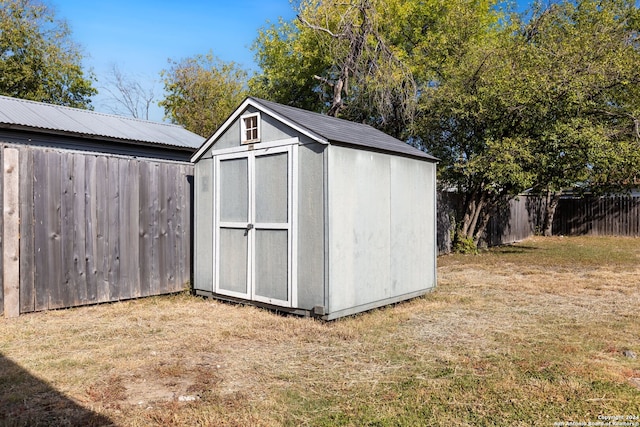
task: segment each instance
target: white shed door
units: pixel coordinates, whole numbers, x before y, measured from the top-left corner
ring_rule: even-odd
[[[293,274],[292,264],[293,244],[292,210],[293,204],[293,153],[295,145],[218,156],[216,162],[217,177],[216,248],[216,293],[289,307],[293,304],[292,290]]]

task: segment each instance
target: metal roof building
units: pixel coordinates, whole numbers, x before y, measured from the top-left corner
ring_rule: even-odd
[[[188,160],[196,149],[203,143],[203,138],[177,125],[147,121],[121,116],[99,113],[93,111],[54,105],[3,96],[0,96],[0,135],[4,141],[87,151],[97,151],[128,155],[179,160]]]
[[[195,209],[194,288],[198,294],[262,305],[288,312],[316,315],[329,320],[422,295],[436,285],[436,158],[371,127],[255,98],[247,98],[192,157],[195,167]]]
[[[178,126],[0,96],[0,202],[2,206],[0,237],[2,249],[0,260],[0,314],[10,317],[29,312],[121,300],[181,291],[191,279],[191,220],[193,166],[188,160],[205,139]]]

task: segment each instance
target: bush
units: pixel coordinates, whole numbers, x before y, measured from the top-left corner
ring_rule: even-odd
[[[471,237],[461,237],[457,235],[454,240],[452,249],[454,253],[469,254],[477,254],[479,249]]]

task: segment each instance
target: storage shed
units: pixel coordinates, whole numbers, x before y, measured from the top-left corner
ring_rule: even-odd
[[[195,167],[195,211],[194,286],[196,294],[266,306],[282,311],[314,315],[329,320],[422,295],[436,286],[436,158],[371,127],[255,98],[247,98],[192,157]]]

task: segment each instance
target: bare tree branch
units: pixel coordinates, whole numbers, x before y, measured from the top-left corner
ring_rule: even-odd
[[[110,107],[113,113],[130,115],[135,118],[148,120],[150,108],[155,99],[154,87],[146,88],[138,81],[122,73],[116,64],[113,64],[106,80],[107,84],[103,89],[111,95],[110,100],[115,104]]]
[[[297,19],[304,25],[309,28],[314,30],[323,32],[331,36],[331,37],[339,39],[344,37],[347,35],[344,33],[336,34],[331,31],[327,28],[312,24],[303,17],[301,15],[297,15]]]
[[[304,27],[330,37],[324,48],[333,60],[332,67],[325,76],[313,76],[327,88],[326,93],[330,100],[329,115],[336,116],[345,108],[349,106],[369,111],[369,116],[373,115],[378,123],[397,122],[406,122],[415,112],[414,106],[417,93],[417,86],[411,72],[402,61],[398,59],[379,31],[380,12],[371,0],[361,0],[344,3],[337,1],[322,8],[303,9],[297,18]]]

